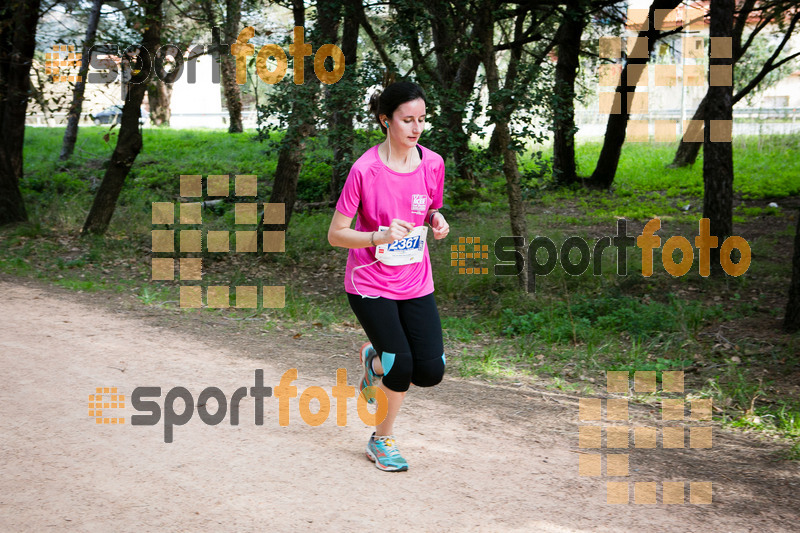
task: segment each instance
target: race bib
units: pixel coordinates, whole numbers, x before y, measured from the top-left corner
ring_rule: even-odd
[[[387,265],[394,266],[404,265],[421,262],[423,258],[424,248],[426,244],[427,226],[422,225],[418,226],[405,237],[387,244],[383,244],[376,247],[375,255],[376,259]],[[381,225],[378,231],[383,231],[389,228]]]

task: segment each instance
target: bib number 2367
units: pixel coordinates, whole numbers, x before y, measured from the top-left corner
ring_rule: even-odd
[[[375,258],[385,264],[394,266],[405,265],[415,263],[422,261],[428,228],[425,225],[416,227],[407,237],[376,247]],[[388,228],[384,226],[380,226],[380,232]]]

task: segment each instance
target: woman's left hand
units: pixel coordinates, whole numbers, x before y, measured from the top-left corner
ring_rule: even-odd
[[[448,235],[449,231],[449,225],[445,219],[445,218],[440,212],[436,212],[433,216],[431,227],[433,231],[434,238],[438,240],[442,239]]]

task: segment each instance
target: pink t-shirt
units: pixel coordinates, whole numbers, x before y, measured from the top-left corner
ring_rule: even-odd
[[[406,173],[397,172],[387,167],[378,157],[378,144],[369,149],[353,164],[335,209],[349,217],[357,216],[355,229],[359,231],[377,231],[380,226],[389,226],[394,217],[410,222],[417,226],[424,224],[428,209],[441,207],[443,203],[443,187],[445,168],[443,158],[431,150],[419,145],[422,153],[421,162],[416,170]],[[430,294],[434,289],[429,253],[426,244],[423,261],[404,266],[389,266],[380,262],[353,271],[354,267],[371,263],[375,260],[375,247],[349,250],[345,276],[345,291],[352,294],[383,297],[396,300],[416,298]]]

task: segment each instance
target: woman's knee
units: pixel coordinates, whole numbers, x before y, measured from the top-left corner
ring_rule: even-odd
[[[422,387],[429,387],[434,386],[441,382],[443,378],[446,361],[445,356],[443,353],[441,356],[426,360],[415,362],[412,375],[412,383],[417,386]]]

